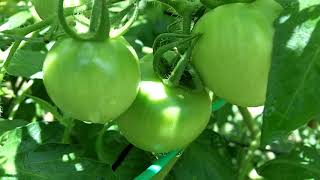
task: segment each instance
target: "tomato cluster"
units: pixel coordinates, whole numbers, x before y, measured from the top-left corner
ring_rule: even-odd
[[[153,70],[153,55],[148,55],[141,59],[139,64],[137,56],[127,41],[119,37],[102,41],[81,41],[68,38],[56,43],[47,55],[44,65],[44,83],[49,95],[57,106],[66,114],[79,120],[105,124],[114,119],[122,133],[132,144],[142,149],[158,153],[168,152],[174,150],[182,149],[194,140],[206,127],[211,114],[211,99],[207,90],[195,91],[189,89],[165,85]],[[205,86],[219,96],[234,104],[242,106],[255,106],[262,105],[265,100],[269,68],[271,59],[272,43],[274,31],[273,22],[281,9],[277,3],[269,0],[258,0],[254,3],[249,4],[241,3],[235,3],[219,7],[206,13],[196,24],[193,32],[202,34],[195,46],[192,53],[192,62],[203,81]],[[40,16],[45,19],[51,10],[43,8],[40,1],[34,0],[34,4]],[[54,7],[56,1],[50,1]]]

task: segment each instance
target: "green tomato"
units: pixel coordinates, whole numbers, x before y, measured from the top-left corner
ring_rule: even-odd
[[[132,47],[122,38],[109,39],[103,42],[91,42],[74,40],[69,38],[57,43],[49,52],[45,60],[43,69],[44,75],[44,83],[49,95],[56,105],[64,112],[74,118],[85,121],[89,121],[95,123],[106,123],[117,117],[127,109],[133,102],[138,92],[138,88],[140,80],[140,68],[138,63],[138,59]]]
[[[192,61],[199,74],[207,87],[219,96],[234,104],[246,107],[263,105],[265,101],[267,85],[273,45],[273,40],[274,30],[273,23],[275,19],[279,14],[281,10],[281,6],[272,0],[258,0],[253,3],[235,3],[221,6],[209,12],[199,19],[195,27],[193,32],[202,34],[193,51]]]
[[[144,150],[152,152],[161,153],[182,149],[198,137],[205,128],[209,120],[211,113],[211,99],[206,91],[199,92],[195,92],[185,89],[168,87],[153,73],[152,63],[153,55],[147,55],[141,62],[142,79],[137,97],[131,107],[116,120],[120,130],[125,137],[134,145]]]
[[[59,0],[32,0],[32,2],[40,18],[45,19],[54,14],[57,13],[58,4]],[[65,0],[64,3],[64,7],[71,7],[75,6],[80,5],[90,0]]]

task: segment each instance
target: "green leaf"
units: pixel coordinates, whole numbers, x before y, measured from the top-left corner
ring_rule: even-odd
[[[231,159],[227,151],[223,140],[216,134],[212,130],[207,130],[202,133],[200,137],[189,146],[183,153],[170,174],[170,179],[180,180],[191,179],[208,179],[227,180],[231,180],[236,179],[237,172],[232,164]]]
[[[20,76],[32,79],[42,79],[42,68],[45,57],[45,53],[43,53],[39,51],[33,51],[23,50],[19,49],[14,55],[7,70],[8,74],[15,76]]]
[[[307,147],[302,147],[292,151],[290,154],[279,157],[266,163],[259,168],[258,169],[258,173],[262,176],[268,179],[277,180],[290,179],[290,180],[313,179],[320,179],[320,154],[318,150],[313,148]]]
[[[9,120],[1,119],[0,117],[0,136],[4,134],[5,132],[15,129],[15,128],[23,126],[28,124],[28,122],[26,121],[17,119],[13,120]]]
[[[32,151],[36,149],[39,145],[49,143],[60,143],[63,136],[63,128],[59,123],[54,123],[46,124],[42,122],[34,122],[25,126],[17,128],[13,130],[9,131],[1,136],[2,141],[2,145],[0,148],[0,169],[6,174],[15,174],[17,169],[15,159],[18,155]]]
[[[26,23],[28,19],[32,18],[32,16],[30,12],[28,11],[23,11],[19,12],[9,18],[8,21],[0,26],[0,32],[6,30],[11,30],[15,28],[17,28]]]
[[[280,19],[276,29],[272,64],[269,79],[267,98],[264,113],[264,119],[262,129],[262,144],[265,145],[280,139],[285,138],[294,130],[302,126],[315,116],[320,113],[320,89],[318,85],[320,81],[320,24],[319,20],[320,10],[320,0],[306,1],[301,0],[299,4],[291,2],[290,6],[285,11]],[[319,5],[307,7],[306,6],[317,4]],[[306,9],[299,10],[299,6]]]
[[[16,157],[16,167],[17,173],[15,176],[19,179],[45,180],[49,179],[56,180],[56,179],[63,180],[67,180],[76,178],[80,180],[97,179],[109,180],[116,179],[116,177],[112,171],[111,166],[86,158],[81,156],[81,150],[76,146],[69,145],[63,144],[49,144],[40,146],[33,151],[20,154]]]

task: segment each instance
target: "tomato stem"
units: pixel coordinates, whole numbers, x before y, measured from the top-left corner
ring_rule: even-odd
[[[70,139],[70,135],[75,124],[74,121],[75,120],[69,117],[64,117],[63,120],[65,127],[63,135],[62,143],[69,144],[71,140]]]
[[[189,64],[188,68],[188,72],[191,74],[192,78],[192,80],[195,86],[195,90],[200,91],[201,89],[202,91],[204,87],[201,79],[198,73],[194,67],[190,64]]]
[[[202,90],[203,88],[202,81],[201,81],[199,76],[196,72],[194,68],[189,64],[191,58],[192,52],[192,50],[195,44],[197,39],[190,43],[189,42],[190,46],[177,64],[169,77],[165,82],[172,86],[178,86],[180,81],[183,74],[187,68],[188,66],[188,69],[191,75],[196,88],[194,89],[198,90]],[[199,35],[197,35],[196,38],[199,38]]]
[[[182,76],[189,62],[191,55],[191,49],[188,49],[185,54],[183,54],[182,58],[180,60],[177,64],[169,77],[165,82],[171,86],[178,86]]]
[[[188,34],[190,34],[192,19],[192,11],[190,11],[186,12],[183,16],[183,33]]]
[[[99,22],[102,11],[101,7],[102,5],[101,6],[101,1],[99,0],[95,0],[93,6],[91,14],[90,22],[89,31],[93,33],[96,32],[99,25]]]
[[[73,38],[79,40],[86,40],[80,36],[70,28],[66,20],[64,13],[64,7],[63,9],[64,4],[64,0],[59,0],[58,7],[58,18],[61,25],[66,33]]]
[[[95,31],[94,39],[97,40],[103,41],[109,38],[110,28],[110,20],[108,8],[105,0],[95,0],[94,3],[92,15],[93,13],[93,15],[90,20],[90,29],[91,31]],[[98,24],[96,23],[98,18],[99,18],[99,22]],[[93,11],[98,11],[96,12]],[[99,14],[100,16],[97,15]]]
[[[138,0],[131,5],[129,6],[121,12],[119,13],[120,15],[119,18],[117,18],[115,19],[119,19],[121,22],[121,20],[124,16],[125,15],[121,15],[123,12],[123,14],[127,14],[129,10],[133,8],[134,6],[134,10],[132,15],[128,20],[121,28],[117,29],[110,29],[110,37],[116,37],[121,36],[126,33],[133,24],[137,18],[139,14],[139,7],[138,5],[140,1]],[[121,17],[122,17],[121,19],[120,18]],[[112,23],[111,21],[110,23]]]
[[[104,139],[103,139],[106,132],[110,127],[114,125],[114,123],[112,122],[105,124],[103,128],[100,131],[96,140],[95,145],[95,150],[97,154],[98,158],[101,162],[107,163],[107,160],[105,158],[104,143]]]
[[[192,12],[202,6],[200,0],[158,0],[158,1],[171,7],[181,16],[183,17],[186,13],[192,14]]]
[[[259,129],[257,128],[253,118],[252,117],[251,113],[249,112],[247,108],[238,106],[238,108],[243,118],[244,122],[250,131],[251,135],[253,138],[256,137],[259,132]]]
[[[53,21],[55,20],[56,16],[52,16],[42,21],[37,23],[23,28],[6,31],[3,33],[11,34],[15,34],[19,36],[25,36],[30,33],[37,30],[42,29],[52,24]],[[19,39],[15,41],[10,50],[9,54],[6,59],[4,64],[1,68],[0,72],[3,74],[5,74],[5,69],[7,69],[10,64],[12,58],[14,54],[19,47],[22,41],[22,39]],[[74,8],[68,8],[66,11],[66,15],[70,15],[74,13],[73,12]]]
[[[162,55],[173,48],[185,45],[185,43],[190,41],[193,39],[198,37],[198,35],[179,35],[175,37],[178,38],[185,37],[181,40],[179,40],[165,45],[157,49],[158,43],[160,42],[160,38],[174,37],[174,36],[178,34],[172,33],[168,33],[166,34],[160,35],[156,40],[154,44],[154,49],[155,49],[153,65],[154,70],[157,75],[162,79],[163,77],[162,78],[161,61]],[[183,63],[182,64],[183,66]]]
[[[61,25],[65,31],[71,38],[82,41],[92,41],[96,40],[98,41],[102,41],[108,38],[109,36],[110,29],[109,14],[107,9],[105,0],[95,0],[94,2],[94,6],[95,8],[93,10],[100,8],[100,13],[96,13],[100,15],[99,25],[96,25],[96,20],[90,19],[94,22],[90,23],[90,28],[94,30],[96,26],[97,27],[96,31],[92,36],[92,33],[86,34],[86,36],[82,36],[78,34],[73,30],[70,28],[67,22],[65,17],[63,8],[64,0],[59,0],[58,11],[58,18]],[[93,13],[95,17],[93,18],[97,18],[95,12]]]

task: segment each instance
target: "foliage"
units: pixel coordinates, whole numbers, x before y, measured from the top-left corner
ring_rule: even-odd
[[[55,8],[50,8],[54,13],[43,15],[43,20],[37,16],[37,10],[30,0],[0,0],[0,101],[0,179],[101,179],[216,179],[221,180],[240,179],[288,179],[292,180],[311,179],[320,179],[320,129],[319,125],[320,117],[320,45],[320,0],[276,0],[284,9],[273,23],[274,33],[266,100],[262,107],[240,107],[212,93],[212,111],[209,123],[200,136],[184,149],[167,153],[157,153],[145,151],[134,146],[122,133],[115,120],[107,124],[96,124],[76,119],[56,106],[49,96],[43,81],[43,63],[56,42],[75,36],[89,43],[101,41],[101,37],[107,41],[115,34],[122,36],[127,40],[130,51],[134,50],[140,59],[147,54],[154,53],[153,69],[163,86],[170,88],[184,88],[194,92],[204,89],[205,84],[199,76],[197,68],[192,65],[192,51],[202,36],[194,32],[194,26],[206,15],[225,5],[229,6],[235,3],[251,3],[255,0],[121,0],[80,2],[79,6],[64,8],[65,25],[61,20],[61,14]],[[200,48],[206,48],[207,60],[226,51],[231,57],[234,53],[233,44],[246,48],[248,41],[238,41],[237,36],[226,36],[226,32],[220,29],[218,36],[221,41],[228,40],[228,49],[217,53],[210,42]],[[227,23],[220,19],[218,25],[232,27],[236,31],[239,24],[229,19]],[[147,141],[152,141],[152,131],[139,129],[139,133],[146,137]],[[161,111],[156,109],[152,114],[138,114],[148,119],[155,117]],[[117,71],[118,77],[129,72],[125,70],[128,66],[122,65]],[[254,56],[257,46],[248,46],[245,52],[237,51],[241,55],[248,52],[248,47]],[[246,37],[256,38],[254,29],[248,28]],[[233,80],[237,79],[232,71],[221,69]],[[115,84],[110,83],[105,88],[104,93],[114,90]],[[79,105],[80,99],[71,101],[60,96],[73,106]],[[104,76],[93,78],[92,83],[101,83]],[[204,63],[209,74],[215,74],[209,64]],[[94,86],[85,86],[91,92],[97,92]],[[72,49],[77,53],[78,45],[63,48]],[[60,79],[69,76],[71,72],[63,72]],[[135,128],[134,118],[127,117],[134,122],[127,127]],[[249,68],[245,63],[243,67],[232,67],[231,69]],[[122,95],[129,88],[123,84]],[[110,38],[105,33],[106,29],[110,30]],[[55,86],[58,90],[62,84],[58,82]],[[73,92],[80,92],[83,88],[76,88]],[[220,81],[225,82],[223,76],[219,74]],[[228,92],[235,92],[233,88],[229,86]],[[210,33],[217,33],[215,27],[209,27],[214,29]],[[250,95],[256,91],[253,86]],[[254,23],[263,23],[255,19]],[[98,4],[108,4],[102,7]],[[87,50],[81,50],[84,55]],[[144,125],[148,128],[147,120]],[[198,117],[196,113],[191,117]],[[111,108],[106,107],[106,112]]]

